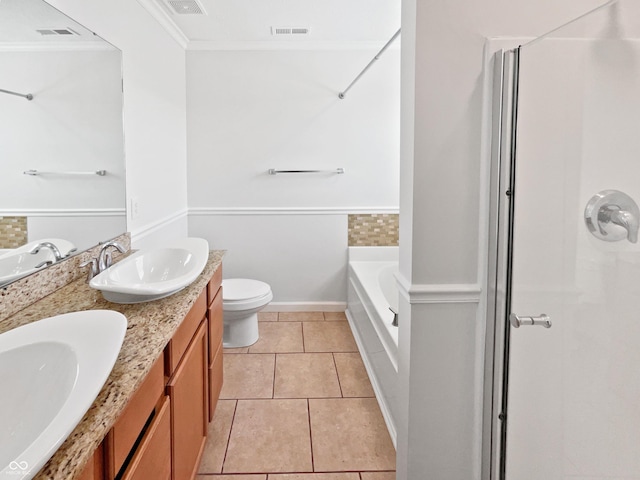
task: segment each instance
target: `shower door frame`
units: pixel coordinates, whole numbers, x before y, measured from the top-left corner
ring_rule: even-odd
[[[489,193],[489,223],[488,238],[486,339],[485,362],[482,463],[482,480],[506,480],[506,443],[510,329],[508,318],[510,312],[513,239],[513,218],[515,203],[514,193],[516,145],[518,82],[520,47],[509,50],[499,50],[493,56],[493,66],[491,166]]]

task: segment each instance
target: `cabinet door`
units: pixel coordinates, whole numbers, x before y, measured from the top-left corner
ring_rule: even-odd
[[[94,454],[85,467],[80,476],[78,480],[104,480],[104,473],[103,454],[104,456],[103,444],[100,444],[96,450]]]
[[[214,361],[209,366],[209,415],[208,419],[210,423],[213,419],[213,418],[223,383],[223,348],[221,343],[214,358]]]
[[[121,480],[169,480],[171,477],[171,454],[170,401],[169,397],[165,397],[163,403],[145,435],[132,460],[124,474]]]
[[[208,414],[208,361],[206,328],[208,322],[202,322],[196,332],[175,373],[167,385],[168,392],[171,399],[172,449],[172,480],[187,480],[195,477],[206,438]]]
[[[219,348],[222,344],[223,340],[223,300],[222,289],[220,288],[211,303],[208,310],[209,324],[209,361],[211,365]]]

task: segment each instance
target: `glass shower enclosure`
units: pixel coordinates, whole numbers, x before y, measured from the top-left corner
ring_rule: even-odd
[[[494,116],[498,118],[493,154],[491,256],[489,329],[491,354],[487,357],[493,380],[487,400],[491,406],[485,425],[491,432],[485,458],[485,477],[493,480],[640,479],[640,245],[638,241],[640,188],[640,3],[636,0],[613,0],[554,31],[495,58]]]

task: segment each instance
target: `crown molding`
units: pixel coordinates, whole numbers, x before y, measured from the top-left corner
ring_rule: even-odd
[[[183,49],[187,50],[190,42],[184,33],[172,19],[168,13],[154,0],[137,0],[140,5],[158,22],[161,26]]]
[[[106,42],[84,42],[80,41],[78,42],[52,43],[53,42],[35,42],[13,43],[0,43],[0,51],[5,52],[71,52],[94,51],[114,51],[119,49]]]

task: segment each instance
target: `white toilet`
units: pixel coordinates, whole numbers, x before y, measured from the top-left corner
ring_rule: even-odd
[[[223,344],[225,348],[245,347],[251,345],[259,339],[258,324],[258,313],[272,300],[273,296],[270,286],[266,283],[257,280],[237,278],[239,279],[226,279],[222,280],[223,303],[223,321],[224,325]]]

